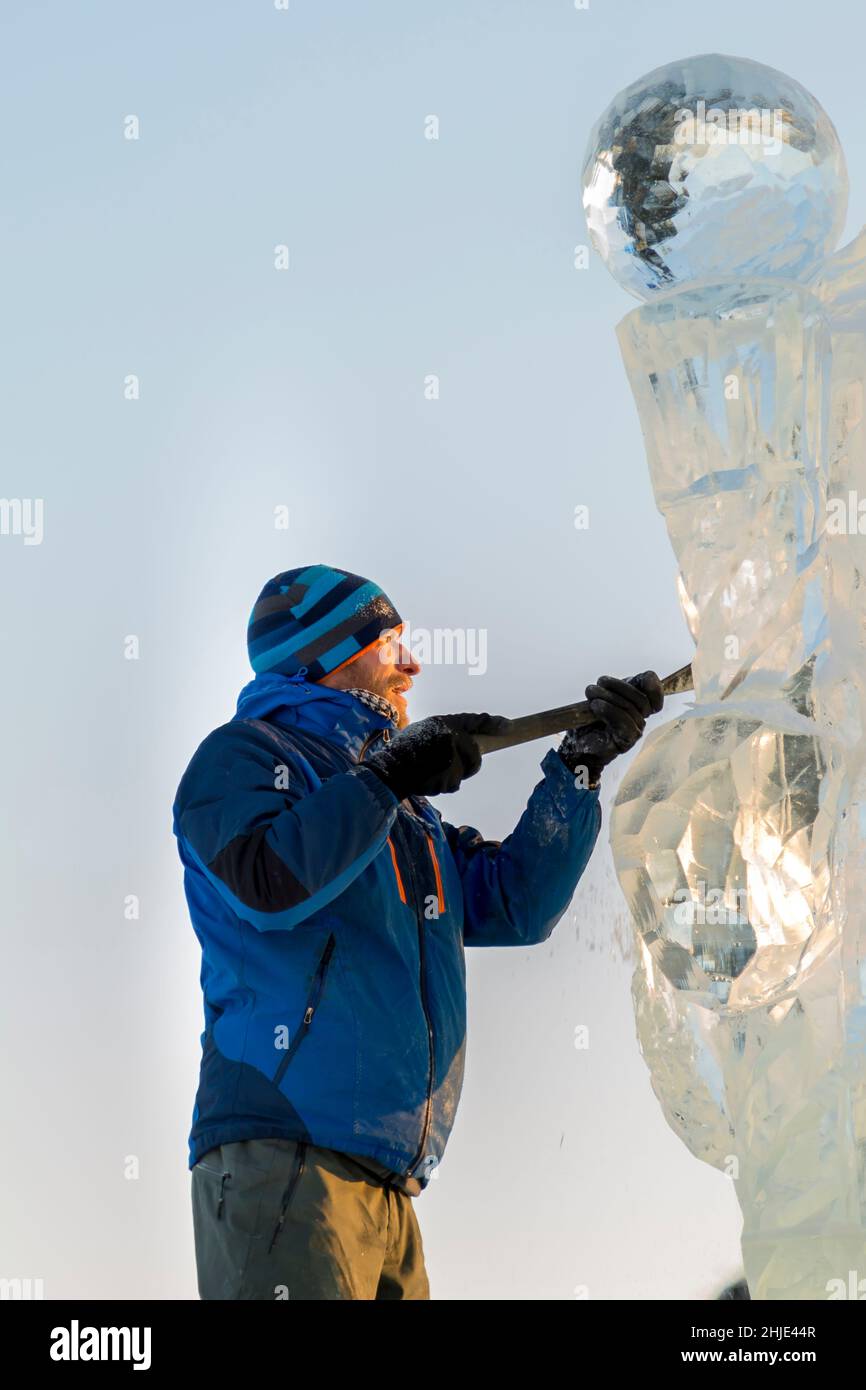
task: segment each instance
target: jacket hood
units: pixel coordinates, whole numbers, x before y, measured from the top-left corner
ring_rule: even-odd
[[[385,716],[376,712],[349,692],[320,685],[298,675],[289,677],[273,672],[258,675],[241,690],[234,719],[261,719],[289,728],[298,728],[344,746],[356,755],[364,741],[374,730],[393,729],[392,722]]]

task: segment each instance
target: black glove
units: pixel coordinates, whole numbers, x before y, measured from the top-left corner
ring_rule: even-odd
[[[501,722],[496,716],[465,714],[448,716],[433,716],[410,725],[395,736],[387,746],[364,760],[362,765],[374,771],[400,801],[409,795],[430,796],[456,791],[462,780],[475,774],[481,766],[481,755],[472,733],[493,733]]]
[[[585,767],[589,786],[597,786],[604,767],[635,744],[644,733],[646,717],[661,710],[665,696],[656,672],[648,671],[635,676],[626,681],[607,676],[600,677],[598,682],[587,686],[585,693],[592,712],[598,721],[568,731],[559,748],[559,755],[572,772]]]
[[[458,733],[475,734],[486,734],[493,735],[502,731],[510,722],[507,718],[500,716],[495,716],[484,713],[464,713],[439,716],[451,730]]]

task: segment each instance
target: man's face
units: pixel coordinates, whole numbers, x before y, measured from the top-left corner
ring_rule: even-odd
[[[338,671],[322,679],[321,684],[341,689],[359,688],[373,692],[390,701],[398,711],[398,728],[404,728],[410,723],[406,695],[421,667],[397,636],[389,630],[382,635],[378,646],[369,649]]]

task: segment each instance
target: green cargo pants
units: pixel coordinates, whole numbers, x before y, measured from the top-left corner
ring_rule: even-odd
[[[351,1300],[430,1299],[420,1232],[411,1197],[345,1154],[296,1141],[269,1137],[228,1143],[209,1150],[192,1169],[192,1202],[199,1296],[207,1300]]]

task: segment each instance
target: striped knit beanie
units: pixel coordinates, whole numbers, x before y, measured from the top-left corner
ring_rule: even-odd
[[[313,683],[351,661],[376,643],[384,629],[399,629],[403,622],[390,600],[375,583],[335,567],[316,565],[287,571],[272,578],[262,590],[249,619],[247,639],[250,662],[256,673],[276,672],[288,676],[302,673]]]

